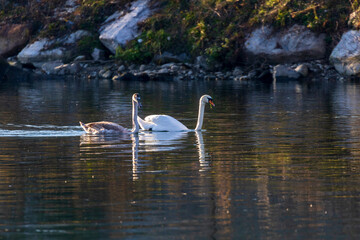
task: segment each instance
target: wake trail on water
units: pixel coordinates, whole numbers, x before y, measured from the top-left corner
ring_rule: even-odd
[[[65,126],[47,125],[49,124],[43,125],[39,125],[17,124],[0,124],[0,137],[63,137],[76,136],[80,136],[84,133],[83,129],[79,126]]]

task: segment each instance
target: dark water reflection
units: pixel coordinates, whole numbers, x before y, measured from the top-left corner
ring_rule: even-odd
[[[245,82],[137,82],[87,81],[64,80],[60,81],[37,81],[10,88],[0,87],[0,236],[13,239],[247,239],[317,239],[360,238],[360,85],[356,83],[283,83],[264,85]],[[141,116],[157,113],[165,113],[175,117],[191,128],[195,128],[198,99],[205,92],[215,99],[216,109],[206,109],[204,126],[207,131],[178,133],[143,133],[127,136],[96,136],[84,134],[78,126],[78,121],[110,120],[130,128],[131,96],[135,92],[142,94],[143,108],[140,112]]]

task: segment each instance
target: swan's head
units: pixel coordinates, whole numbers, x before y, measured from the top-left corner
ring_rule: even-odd
[[[205,103],[209,103],[210,105],[210,107],[215,107],[215,105],[211,96],[207,95],[203,95],[200,99],[201,102]]]
[[[140,108],[142,107],[140,95],[139,93],[134,93],[132,97],[132,100],[137,103],[139,109]]]

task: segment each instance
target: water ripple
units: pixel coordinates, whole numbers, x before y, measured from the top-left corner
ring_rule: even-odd
[[[0,137],[60,137],[79,136],[84,133],[80,126],[67,126],[45,125],[33,125],[23,124],[25,125],[19,124],[7,124],[5,125],[0,125]]]

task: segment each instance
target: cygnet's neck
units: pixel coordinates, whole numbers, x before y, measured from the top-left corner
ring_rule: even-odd
[[[204,102],[200,99],[199,104],[199,108],[198,117],[197,124],[195,130],[196,131],[201,130],[203,123],[204,112],[205,106]]]

